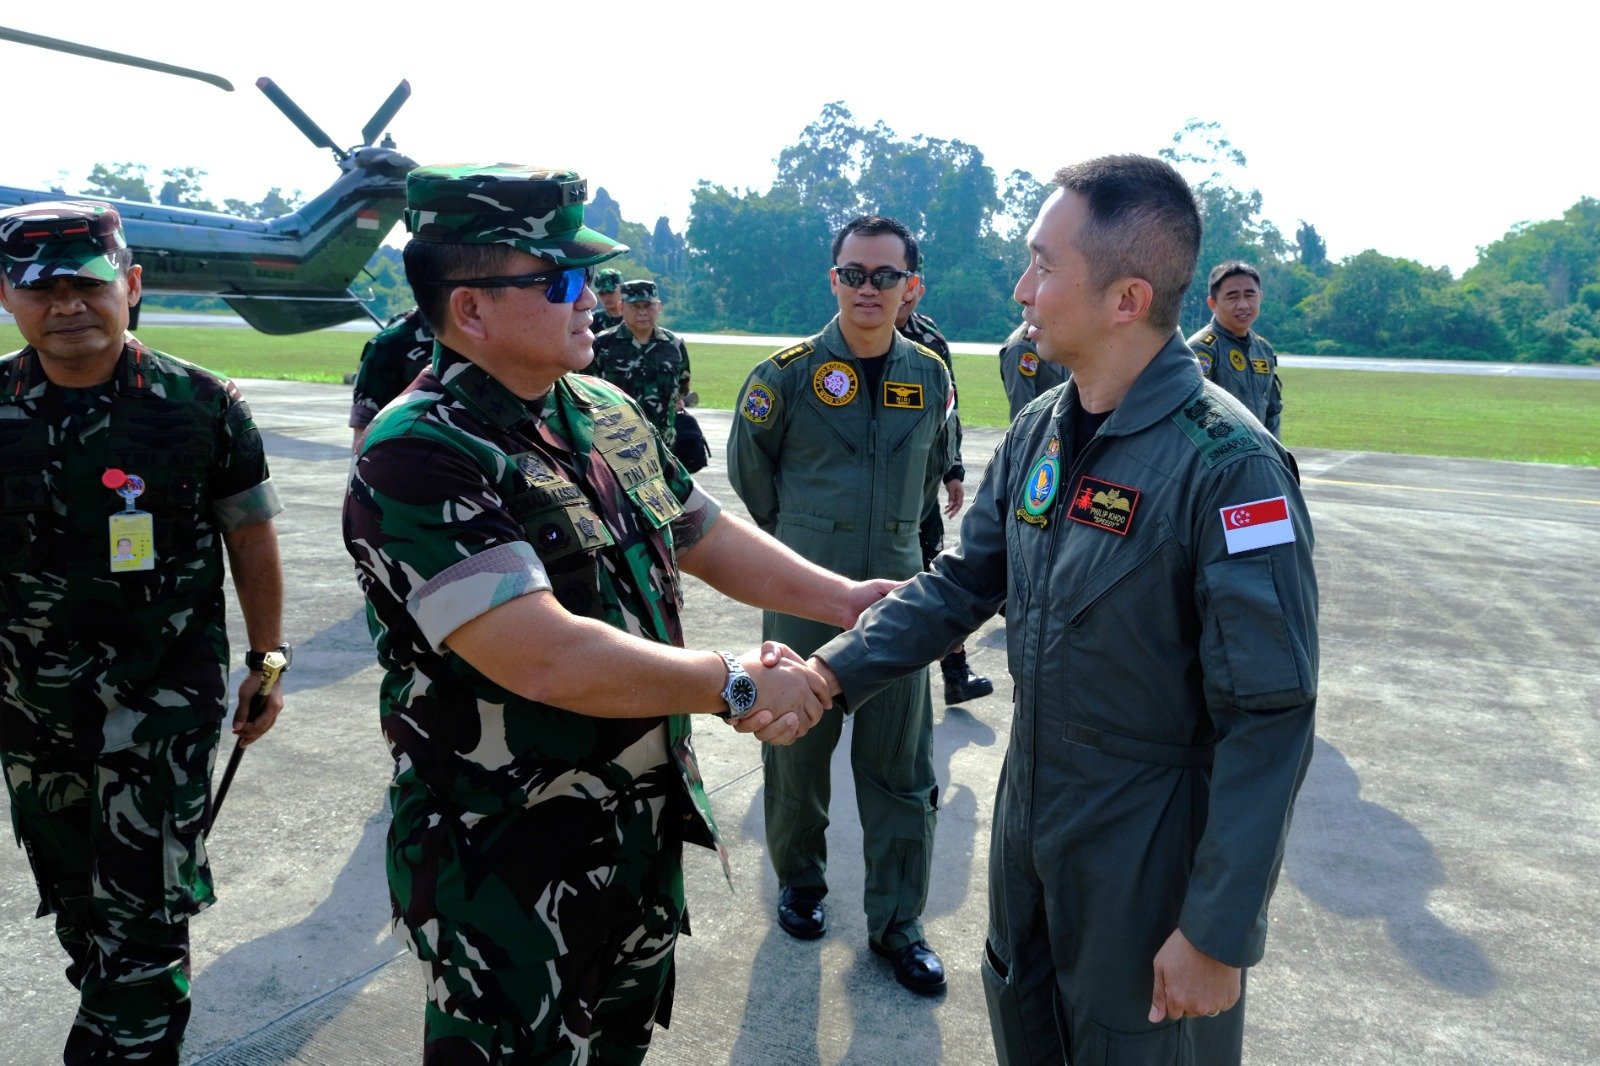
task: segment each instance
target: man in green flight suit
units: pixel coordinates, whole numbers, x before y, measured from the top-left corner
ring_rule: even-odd
[[[1035,345],[1028,337],[1029,328],[1024,321],[1011,334],[999,351],[999,371],[1008,402],[1010,419],[1014,421],[1020,411],[1041,394],[1066,380],[1068,374],[1061,366],[1040,359]]]
[[[1238,399],[1276,437],[1281,437],[1282,387],[1277,371],[1278,361],[1271,343],[1250,328],[1260,315],[1262,296],[1260,274],[1253,266],[1238,260],[1221,263],[1210,271],[1207,305],[1214,312],[1210,324],[1187,339],[1205,375]]]
[[[990,923],[982,970],[1001,1064],[1237,1065],[1242,1056],[1244,969],[1260,961],[1292,807],[1312,752],[1318,654],[1312,530],[1291,456],[1230,395],[1205,379],[1176,329],[1182,295],[1193,273],[1202,225],[1192,193],[1170,164],[1151,158],[1116,155],[1064,168],[1027,237],[1031,259],[1015,290],[1040,356],[1071,371],[1069,384],[1026,406],[1004,436],[962,525],[960,544],[818,651],[816,663],[851,708],[981,624],[1004,602],[1016,714],[998,787],[990,849]]]
[[[687,926],[681,853],[684,841],[722,850],[690,740],[690,713],[723,712],[765,742],[787,744],[820,717],[819,680],[791,651],[772,644],[741,656],[683,649],[681,569],[748,603],[846,624],[892,583],[850,581],[816,567],[719,507],[680,467],[629,397],[583,371],[592,359],[590,267],[626,249],[582,224],[587,184],[573,172],[499,164],[422,167],[407,175],[405,272],[437,340],[431,369],[372,422],[353,469],[343,517],[381,666],[380,720],[395,760],[387,866],[396,930],[428,970],[423,1062],[432,1066],[496,1062],[639,1063],[656,1024],[670,1021],[675,937]]]
[[[917,280],[918,244],[902,223],[878,216],[861,216],[844,226],[834,240],[831,284],[840,312],[823,332],[758,364],[745,383],[728,445],[729,480],[759,526],[815,563],[857,578],[905,579],[922,569],[919,523],[951,463],[947,415],[953,399],[949,374],[936,354],[896,333],[895,318],[906,285]],[[937,798],[931,748],[932,718],[926,671],[893,684],[854,720],[851,760],[863,826],[866,873],[865,905],[871,950],[890,959],[900,983],[919,993],[937,993],[945,984],[942,962],[925,940],[920,920],[928,888]],[[802,940],[824,934],[830,758],[842,732],[842,716],[831,715],[792,748],[763,748],[768,850],[780,883],[779,924]],[[771,610],[764,615],[763,635],[808,654],[839,631],[832,627]],[[938,651],[943,656],[963,634]]]
[[[190,1009],[189,918],[215,901],[205,839],[212,769],[227,708],[228,650],[223,585],[225,553],[252,649],[231,730],[247,745],[270,729],[282,706],[282,689],[274,688],[254,722],[247,711],[262,684],[262,660],[281,646],[282,578],[273,517],[281,508],[249,408],[232,382],[141,344],[126,329],[142,285],[115,208],[95,200],[34,203],[0,211],[0,303],[12,314],[27,346],[0,361],[0,749],[13,827],[31,862],[43,915],[52,913],[80,1004],[64,1049],[64,1062],[177,1064]]]
[[[434,338],[418,308],[414,307],[391,321],[365,344],[353,387],[352,406],[348,424],[354,432],[354,445],[358,446],[367,426],[381,409],[402,392],[431,361]]]
[[[595,276],[593,286],[601,305],[594,310],[591,331],[595,335],[622,324],[622,295],[620,291],[623,280],[620,271],[612,268],[601,269]]]
[[[656,433],[670,446],[676,441],[676,417],[689,390],[691,369],[686,346],[680,336],[659,326],[661,303],[655,282],[648,280],[630,280],[621,286],[623,323],[595,335],[595,359],[590,371],[636,399]]]

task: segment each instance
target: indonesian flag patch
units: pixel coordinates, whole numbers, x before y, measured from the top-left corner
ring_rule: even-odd
[[[1263,500],[1221,508],[1220,514],[1229,554],[1233,554],[1258,548],[1295,542],[1296,536],[1284,495]]]

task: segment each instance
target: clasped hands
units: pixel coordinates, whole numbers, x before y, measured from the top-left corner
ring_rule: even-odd
[[[736,731],[753,734],[761,741],[781,746],[792,744],[818,722],[833,702],[829,682],[818,670],[785,644],[766,640],[761,646],[738,657],[756,685],[757,701],[753,709],[733,724]]]

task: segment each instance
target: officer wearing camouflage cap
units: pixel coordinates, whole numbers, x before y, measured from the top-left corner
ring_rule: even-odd
[[[249,409],[232,382],[140,344],[126,329],[142,284],[114,207],[90,200],[29,204],[0,211],[0,302],[13,316],[27,346],[0,359],[0,603],[0,751],[14,826],[30,858],[44,913],[52,913],[81,1002],[66,1043],[65,1062],[176,1063],[190,1010],[188,918],[215,899],[205,844],[210,777],[227,700],[228,650],[222,589],[224,547],[251,643],[232,729],[246,745],[270,729],[282,706],[281,690],[273,689],[258,720],[247,722],[244,710],[261,687],[260,663],[281,645],[282,578],[272,517],[281,509]]]
[[[629,280],[621,286],[624,323],[596,335],[594,372],[638,401],[651,425],[670,447],[676,441],[676,417],[690,388],[690,360],[682,338],[658,324],[661,302],[655,282],[648,280]]]
[[[851,619],[890,588],[890,582],[852,582],[807,563],[721,508],[680,466],[630,398],[602,380],[581,374],[592,359],[590,267],[626,249],[582,224],[587,184],[573,171],[500,164],[423,167],[408,176],[406,274],[437,340],[431,368],[372,421],[355,463],[345,507],[345,542],[354,558],[384,676],[380,720],[395,760],[387,866],[397,932],[428,969],[424,1062],[639,1062],[671,1006],[674,940],[685,921],[681,851],[684,841],[722,850],[691,744],[689,714],[723,712],[761,740],[786,745],[821,717],[817,677],[788,649],[772,643],[739,656],[683,649],[681,569],[748,603],[835,620]]]
[[[593,286],[598,296],[601,306],[594,311],[591,332],[597,335],[605,330],[621,325],[623,321],[621,288],[623,279],[619,270],[608,268],[599,271],[595,276]]]

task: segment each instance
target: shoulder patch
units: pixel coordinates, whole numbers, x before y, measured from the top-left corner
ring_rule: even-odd
[[[1210,468],[1236,456],[1260,450],[1261,445],[1252,432],[1226,407],[1202,392],[1189,401],[1172,416],[1172,420],[1185,434],[1199,452],[1206,466]]]
[[[944,360],[937,352],[919,342],[913,341],[913,345],[919,353],[938,362],[942,366],[944,366]]]
[[[815,346],[809,339],[776,353],[769,360],[781,369],[786,368],[789,364],[810,354],[815,351]]]

